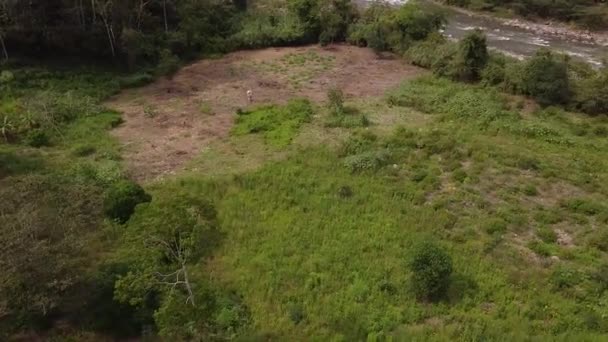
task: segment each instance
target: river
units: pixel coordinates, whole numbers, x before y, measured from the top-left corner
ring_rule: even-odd
[[[505,20],[491,17],[487,15],[480,15],[447,7],[440,6],[446,10],[448,21],[444,33],[447,37],[458,40],[471,31],[479,28],[485,31],[489,47],[519,59],[531,56],[539,49],[544,47],[582,59],[598,67],[602,65],[602,58],[608,56],[608,43],[606,39],[593,41],[583,32],[579,35],[562,34],[572,32],[559,25],[554,29],[550,26],[532,23],[521,20]],[[405,3],[409,0],[389,0],[394,4]]]

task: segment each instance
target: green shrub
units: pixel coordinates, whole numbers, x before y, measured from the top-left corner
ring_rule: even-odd
[[[574,101],[576,109],[586,113],[595,115],[602,114],[608,114],[608,68],[603,68],[605,69],[593,74],[589,77],[586,77],[577,83]]]
[[[528,196],[536,196],[539,194],[538,190],[534,185],[530,184],[524,186],[523,191],[524,194]]]
[[[257,48],[271,46],[284,46],[307,43],[309,38],[307,33],[301,25],[298,19],[293,14],[287,15],[269,13],[257,13],[245,16],[241,21],[241,29],[231,37],[233,44],[238,47],[245,48]]]
[[[606,208],[602,204],[590,199],[578,198],[574,198],[572,199],[565,200],[560,204],[564,207],[574,212],[583,214],[588,215],[596,215],[602,212]]]
[[[339,152],[340,156],[354,155],[363,153],[369,151],[374,148],[378,140],[378,136],[371,132],[367,131],[359,131],[349,137],[342,145]]]
[[[458,48],[452,68],[455,69],[450,73],[457,79],[465,81],[475,81],[479,79],[483,70],[488,62],[489,56],[487,48],[486,38],[482,31],[476,29],[475,31],[466,35],[458,44]]]
[[[525,64],[521,62],[517,61],[513,61],[505,63],[504,81],[500,87],[502,90],[515,94],[526,94],[525,87],[524,72]]]
[[[121,118],[123,117],[116,117],[111,120],[109,124],[109,128],[115,128],[119,126],[124,123],[124,119]]]
[[[54,91],[40,91],[27,98],[25,105],[27,111],[33,113],[34,117],[34,121],[39,122],[43,128],[50,127],[54,127],[60,124],[73,121],[79,118],[91,116],[101,113],[102,109],[95,99],[91,97],[82,95],[72,91],[61,93]]]
[[[385,51],[392,51],[398,53],[405,52],[414,42],[423,40],[432,33],[437,31],[443,24],[445,19],[440,13],[423,9],[419,6],[413,3],[406,4],[397,8],[381,2],[374,2],[363,14],[360,20],[358,21],[350,28],[347,40],[352,43],[361,46],[367,46],[378,52]]]
[[[608,127],[604,126],[598,126],[593,129],[593,134],[599,137],[607,137],[608,135]]]
[[[166,76],[168,78],[172,78],[175,73],[179,70],[180,66],[180,62],[179,58],[175,55],[168,49],[161,50],[161,52],[158,64],[156,67],[156,71],[158,75],[162,76]]]
[[[593,234],[589,239],[588,244],[592,247],[594,247],[601,251],[606,252],[608,252],[608,232],[605,228],[601,228],[601,229]]]
[[[136,206],[141,203],[150,202],[151,200],[151,196],[145,192],[141,186],[131,181],[123,180],[112,185],[105,195],[103,204],[104,210],[104,214],[109,218],[122,224],[126,223],[134,212]]]
[[[45,131],[37,129],[29,132],[26,138],[26,142],[29,146],[37,148],[50,145],[50,140]]]
[[[346,38],[349,25],[351,25],[357,14],[356,8],[350,0],[332,0],[328,1],[319,1],[319,20],[320,32],[318,40],[322,46],[339,41],[344,41]]]
[[[430,300],[436,300],[442,298],[446,293],[449,286],[452,272],[452,260],[447,252],[432,242],[422,242],[415,250],[409,266],[412,273],[412,285],[414,292],[419,299]]]
[[[121,88],[134,88],[143,86],[150,83],[154,80],[154,76],[148,73],[137,73],[135,74],[119,78],[118,82]]]
[[[423,41],[414,43],[406,52],[407,59],[413,64],[425,68],[434,70],[434,69],[437,64],[444,56],[449,54],[454,44],[448,42],[444,36],[436,32],[431,34]]]
[[[288,307],[288,315],[290,319],[293,323],[297,325],[305,319],[305,313],[303,308],[301,304],[297,303],[290,303]]]
[[[344,115],[344,94],[340,88],[333,87],[328,90],[327,94],[327,98],[328,102],[327,105],[330,111],[334,115]]]
[[[465,170],[459,168],[459,169],[454,170],[452,174],[452,179],[457,182],[462,183],[467,179],[468,175]]]
[[[77,183],[72,179],[52,172],[49,168],[44,168],[44,174],[33,173],[18,175],[0,180],[0,215],[2,219],[0,226],[0,245],[2,245],[2,257],[0,263],[0,293],[3,315],[0,331],[0,339],[7,340],[3,337],[9,332],[11,321],[17,329],[35,329],[46,325],[50,326],[57,314],[76,313],[84,296],[90,289],[87,280],[93,260],[99,260],[93,255],[101,249],[93,243],[102,225],[102,220],[100,188],[91,183]],[[5,160],[0,152],[0,172],[4,165]]]
[[[332,128],[338,127],[349,128],[364,127],[368,127],[371,123],[367,116],[364,114],[357,115],[346,115],[330,116],[324,126]]]
[[[260,133],[264,135],[266,142],[279,147],[289,145],[298,132],[303,123],[310,122],[313,112],[313,108],[311,103],[306,99],[294,99],[289,101],[286,106],[264,106],[256,108],[250,111],[241,111],[241,113],[237,118],[236,124],[232,131],[233,134],[238,135],[251,134]]]
[[[392,105],[411,107],[429,114],[445,114],[458,119],[474,120],[481,124],[501,119],[510,119],[515,118],[515,114],[506,110],[506,101],[497,91],[490,89],[484,89],[472,86],[463,86],[443,78],[431,77],[423,77],[407,82],[389,94],[387,101]]]
[[[93,146],[86,144],[81,144],[76,146],[72,149],[72,154],[75,156],[79,157],[83,157],[91,155],[95,153],[97,149]]]
[[[507,231],[507,222],[506,222],[502,219],[498,218],[494,218],[489,222],[485,228],[486,232],[491,235],[497,234],[501,235]]]
[[[344,159],[344,164],[351,172],[372,171],[378,170],[384,166],[390,163],[392,159],[391,154],[389,150],[377,150],[375,151],[371,151],[349,156]]]
[[[504,55],[498,54],[490,54],[488,62],[483,70],[482,70],[480,75],[482,84],[488,86],[498,86],[504,83],[506,79],[506,71],[507,59]]]
[[[535,240],[529,242],[527,246],[531,250],[541,256],[547,257],[551,255],[552,251],[549,245],[543,242]]]
[[[536,158],[529,156],[520,156],[516,161],[516,166],[524,170],[539,170],[540,168],[540,163]]]
[[[421,182],[425,179],[426,179],[429,174],[428,170],[427,170],[423,168],[417,168],[415,169],[414,169],[413,173],[410,178],[413,181],[417,183]]]
[[[529,95],[535,98],[541,105],[566,104],[570,100],[571,92],[568,71],[568,64],[553,54],[550,50],[543,49],[538,51],[535,55],[527,61],[523,69],[523,90]]]
[[[554,290],[563,290],[574,287],[580,283],[582,279],[582,275],[577,271],[573,269],[564,266],[560,266],[553,271],[551,275],[550,280]]]
[[[536,230],[536,234],[543,242],[548,243],[554,243],[556,242],[558,237],[554,230],[553,229],[549,227],[543,226],[544,227],[540,227]]]

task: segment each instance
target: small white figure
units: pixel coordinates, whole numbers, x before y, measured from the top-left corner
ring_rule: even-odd
[[[248,102],[251,104],[253,101],[253,92],[250,88],[248,91],[247,89],[247,94]]]

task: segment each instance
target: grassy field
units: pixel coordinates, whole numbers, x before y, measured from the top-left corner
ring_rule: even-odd
[[[305,340],[383,340],[390,337],[400,340],[602,340],[608,332],[607,258],[608,224],[606,156],[608,123],[604,118],[591,118],[552,108],[524,108],[523,101],[485,89],[427,77],[405,83],[382,98],[348,102],[349,106],[371,115],[368,128],[329,128],[322,123],[329,114],[319,106],[312,121],[299,128],[300,133],[287,147],[265,142],[265,134],[239,135],[224,143],[240,146],[242,155],[221,154],[221,144],[210,148],[190,169],[177,177],[148,186],[155,199],[179,195],[208,197],[216,206],[224,241],[212,259],[200,264],[200,272],[217,284],[240,294],[252,314],[245,334],[265,338]],[[407,267],[413,245],[430,238],[446,248],[454,259],[454,272],[447,298],[437,303],[418,302],[409,289],[411,274]],[[205,170],[227,170],[216,174],[210,178]]]
[[[535,105],[530,100],[475,86],[422,75],[375,97],[348,97],[340,114],[323,102],[291,99],[238,111],[228,137],[212,142],[178,174],[144,184],[153,197],[152,207],[138,207],[137,222],[144,222],[171,206],[179,207],[190,199],[208,200],[215,206],[221,238],[211,255],[189,265],[196,291],[210,291],[217,295],[210,316],[199,322],[186,314],[174,322],[196,332],[207,324],[222,328],[222,338],[253,340],[384,341],[388,340],[601,341],[608,335],[608,158],[608,120]],[[78,116],[47,130],[48,145],[36,148],[18,144],[0,144],[0,183],[4,196],[17,200],[23,188],[30,197],[37,192],[36,184],[52,183],[63,190],[53,197],[33,198],[31,204],[51,202],[66,213],[100,206],[102,190],[124,177],[121,144],[107,133],[121,123],[119,114],[101,108],[95,114]],[[431,239],[452,256],[454,269],[446,297],[436,302],[420,301],[412,291],[412,274],[408,266],[415,246]],[[68,217],[65,222],[82,230],[79,253],[87,258],[82,275],[96,274],[97,265],[121,260],[119,250],[131,225],[121,226],[103,220],[97,209],[90,225]],[[6,220],[31,216],[45,220],[46,210],[30,212],[26,205]],[[25,113],[8,97],[2,110],[16,117]],[[78,193],[84,200],[69,202]],[[95,98],[96,88],[85,90]],[[79,89],[80,79],[70,83]],[[204,112],[215,110],[207,105]]]

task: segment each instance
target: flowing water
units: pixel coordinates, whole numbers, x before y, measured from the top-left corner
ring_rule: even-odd
[[[538,29],[538,25],[515,20],[509,21],[493,18],[489,16],[471,14],[464,11],[460,11],[444,7],[447,13],[448,23],[445,28],[444,34],[451,39],[460,39],[473,30],[479,28],[485,31],[489,47],[503,52],[514,57],[521,59],[533,55],[539,48],[546,47],[582,59],[599,67],[603,58],[608,56],[608,42],[593,42],[586,34],[576,35],[569,35],[561,34],[559,28],[552,32]],[[404,4],[409,0],[390,0],[394,4]]]

